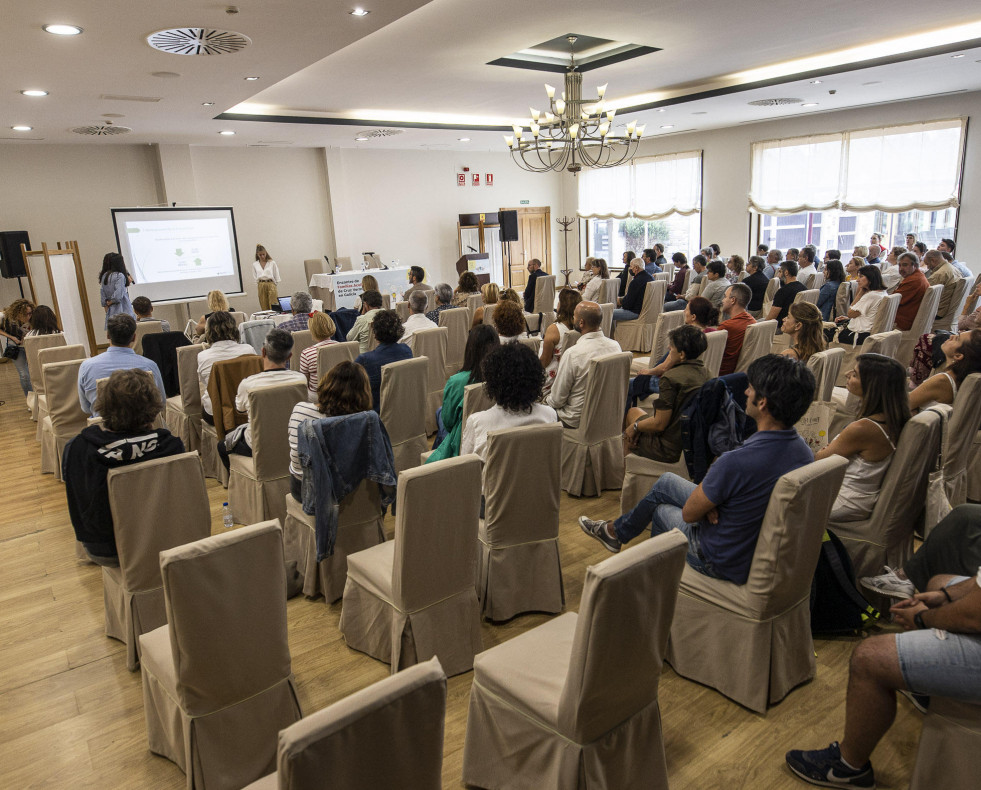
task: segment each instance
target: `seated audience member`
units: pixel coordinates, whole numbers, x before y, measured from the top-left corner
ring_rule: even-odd
[[[665,301],[669,302],[684,296],[684,282],[686,274],[690,269],[685,253],[677,252],[672,255],[672,262],[675,266],[675,274],[672,282],[668,287],[666,294]]]
[[[645,498],[634,509],[611,522],[579,517],[581,529],[615,554],[625,544],[649,528],[652,536],[677,528],[689,538],[688,563],[695,571],[741,585],[746,584],[758,536],[773,489],[780,476],[812,462],[814,455],[793,427],[805,413],[813,398],[816,384],[813,374],[802,364],[778,355],[768,355],[755,360],[748,369],[747,412],[756,422],[759,430],[737,448],[718,456],[699,486],[672,473],[662,475]]]
[[[433,287],[424,282],[425,274],[425,270],[419,266],[410,266],[408,276],[409,287],[403,292],[403,299],[408,301],[410,295],[415,292],[428,292],[433,291]]]
[[[685,305],[684,312],[684,323],[693,326],[705,332],[715,331],[718,327],[720,312],[708,299],[700,296],[694,298]]]
[[[707,259],[704,255],[698,254],[692,258],[692,274],[690,279],[689,286],[683,297],[679,296],[673,301],[666,303],[663,309],[666,311],[682,310],[687,302],[700,295],[702,289],[702,285],[705,280],[705,268],[707,264]]]
[[[582,290],[582,299],[585,301],[594,301],[598,302],[602,295],[600,290],[604,287],[604,283],[610,279],[609,271],[605,259],[597,258],[592,260],[590,267],[591,277]]]
[[[785,261],[779,267],[779,277],[783,284],[778,289],[775,294],[766,320],[777,320],[778,330],[799,292],[806,290],[805,286],[797,280],[798,265],[792,261]]]
[[[583,273],[575,287],[582,293],[585,287],[594,276],[592,265],[596,258],[592,256],[587,256],[583,263],[582,269]]]
[[[874,635],[860,641],[854,649],[850,662],[843,738],[824,749],[807,751],[795,750],[787,752],[786,761],[793,774],[814,785],[871,788],[876,786],[870,758],[875,747],[891,726],[896,714],[896,691],[907,691],[917,695],[942,696],[976,704],[981,703],[981,574],[980,567],[969,576],[931,578],[930,590],[898,602],[890,609],[894,620],[906,632]],[[942,777],[938,777],[938,787],[943,785]]]
[[[214,312],[230,312],[229,302],[221,290],[213,290],[208,293],[207,298],[208,312],[201,317],[194,328],[194,333],[195,337],[201,336],[205,334],[207,321]]]
[[[667,263],[665,256],[665,248],[663,244],[658,242],[652,246],[656,256],[654,260],[659,272],[663,270]]]
[[[746,308],[750,313],[759,314],[764,304],[766,291],[769,281],[763,272],[764,262],[760,256],[752,256],[746,263],[747,276],[742,280],[743,284],[750,288],[752,296]]]
[[[832,259],[825,262],[823,271],[825,280],[819,291],[818,302],[817,306],[820,311],[824,321],[831,321],[835,315],[837,295],[841,283],[845,281],[846,276],[840,261]]]
[[[864,259],[853,256],[849,260],[845,266],[846,280],[850,282],[857,280],[859,271],[865,264]]]
[[[855,346],[861,345],[872,331],[879,308],[886,293],[881,277],[881,272],[877,267],[865,265],[859,270],[858,285],[854,299],[845,316],[838,317],[835,321],[838,327],[825,329],[826,338],[831,342],[837,333],[838,342]]]
[[[367,374],[362,366],[350,361],[342,361],[329,370],[318,383],[314,402],[300,401],[295,405],[288,424],[288,438],[290,449],[291,495],[298,501],[302,501],[301,487],[303,472],[298,453],[298,433],[300,424],[308,420],[352,414],[371,410],[371,393]]]
[[[37,305],[32,312],[29,323],[30,329],[23,337],[31,337],[56,334],[61,334],[57,317],[51,308],[45,305]]]
[[[419,331],[429,329],[438,328],[438,324],[432,321],[426,317],[426,309],[428,302],[428,295],[423,291],[416,291],[409,295],[408,304],[410,314],[403,326],[403,331],[401,342],[411,350],[413,346],[414,334]]]
[[[868,256],[868,246],[864,245],[856,245],[853,249],[853,256],[862,259],[862,266],[866,265],[866,259]]]
[[[705,276],[707,282],[701,290],[700,295],[705,298],[709,299],[717,309],[722,309],[722,301],[730,282],[724,278],[726,270],[725,265],[721,260],[716,259],[711,261],[706,265]]]
[[[658,378],[659,396],[654,402],[655,413],[650,416],[641,408],[632,408],[627,412],[624,436],[624,450],[653,460],[671,463],[678,461],[682,451],[682,442],[680,420],[682,411],[688,400],[710,378],[701,357],[707,347],[707,341],[703,332],[692,326],[681,326],[669,332],[669,352]]]
[[[353,308],[360,313],[362,309],[364,292],[373,291],[378,291],[380,294],[380,288],[377,280],[372,274],[367,274],[362,277],[361,286],[361,293],[355,300]]]
[[[652,276],[646,272],[643,260],[634,258],[630,263],[630,271],[633,277],[629,284],[625,295],[620,301],[620,306],[614,310],[612,319],[614,327],[618,322],[638,319],[643,306],[647,283],[653,280]]]
[[[622,268],[616,278],[619,282],[618,297],[621,298],[625,295],[630,272],[629,267],[630,263],[636,256],[632,250],[626,250],[622,256]]]
[[[942,285],[942,293],[936,317],[948,316],[951,310],[956,308],[952,305],[956,285],[962,278],[943,257],[941,253],[935,250],[930,250],[923,256],[923,262],[929,270],[926,275],[930,285]]]
[[[311,295],[305,291],[297,291],[291,295],[291,304],[292,318],[278,325],[278,328],[288,332],[304,331],[308,329],[309,319],[313,309],[313,300]]]
[[[972,278],[975,276],[966,265],[955,258],[955,254],[956,246],[953,240],[948,238],[944,238],[938,243],[937,250],[941,252],[950,254],[952,258],[950,262],[955,271],[963,278]]]
[[[825,448],[816,453],[817,461],[836,454],[849,460],[842,485],[832,508],[831,519],[837,521],[851,521],[869,518],[879,495],[883,479],[892,460],[902,429],[910,418],[905,370],[899,362],[880,354],[866,353],[858,356],[855,367],[846,373],[847,392],[861,398],[856,421],[851,423]]]
[[[893,293],[901,280],[902,276],[898,266],[898,260],[901,255],[905,253],[904,248],[897,246],[887,252],[880,266],[884,284],[889,293]]]
[[[725,292],[722,304],[722,312],[729,317],[717,326],[719,330],[726,330],[728,335],[719,374],[721,376],[728,375],[734,372],[742,349],[747,328],[756,322],[746,309],[752,294],[749,287],[741,283],[736,283],[728,287]]]
[[[502,343],[511,343],[528,336],[524,313],[520,306],[510,301],[500,301],[493,314],[493,323],[499,334]]]
[[[520,306],[523,304],[521,296],[514,288],[508,288],[501,291],[499,301],[510,301]]]
[[[546,396],[552,387],[560,363],[561,351],[560,347],[565,334],[573,329],[574,312],[577,305],[582,301],[582,296],[573,288],[564,288],[559,292],[558,309],[555,322],[549,325],[544,333],[541,354],[541,362],[545,370],[546,376],[543,392]]]
[[[35,306],[29,300],[22,298],[14,300],[11,305],[7,307],[0,319],[0,335],[6,339],[5,349],[17,349],[8,353],[14,353],[13,361],[18,374],[20,385],[25,396],[33,390],[31,382],[26,351],[22,346],[24,337],[29,330],[29,324]]]
[[[962,332],[977,328],[981,328],[981,282],[979,282],[965,302],[964,308],[958,323],[958,331]],[[972,298],[978,300],[977,306],[972,312],[971,307]],[[897,320],[897,329],[898,327],[898,318]]]
[[[731,283],[740,282],[739,277],[744,273],[745,263],[742,257],[738,255],[733,255],[725,262],[726,268],[725,278]]]
[[[870,246],[873,245],[879,245],[880,247],[884,247],[881,234],[876,233],[871,233],[869,242]]]
[[[359,315],[346,337],[346,341],[355,341],[359,343],[359,351],[363,354],[369,350],[371,335],[371,325],[374,318],[381,309],[383,304],[382,294],[375,290],[364,292],[361,297],[362,303]]]
[[[185,449],[181,441],[167,430],[152,427],[156,419],[164,408],[165,400],[151,378],[139,369],[118,369],[109,374],[101,395],[95,402],[95,408],[102,418],[102,424],[87,426],[66,445],[62,461],[62,468],[70,517],[76,536],[93,562],[100,565],[119,566],[108,494],[107,474],[111,470],[137,462],[146,461],[182,453]],[[134,320],[127,314],[119,314],[110,318],[110,326],[118,319]]]
[[[797,279],[806,287],[808,282],[808,278],[817,274],[816,259],[814,249],[809,247],[804,247],[799,254]]]
[[[212,367],[215,362],[231,359],[245,355],[255,355],[255,350],[250,344],[239,343],[239,333],[233,317],[227,311],[216,311],[209,316],[203,339],[206,346],[199,354],[197,363],[198,377],[201,391],[202,419],[213,426],[213,409],[208,389]]]
[[[482,365],[486,356],[500,346],[498,334],[494,327],[483,324],[470,330],[465,350],[463,367],[460,372],[450,377],[445,385],[441,410],[437,413],[439,429],[433,452],[425,463],[459,456],[463,428],[462,421],[465,390],[468,385],[482,383],[484,379]]]
[[[523,303],[524,311],[528,313],[534,312],[534,305],[538,279],[546,274],[541,268],[541,263],[539,259],[534,258],[529,261],[527,267],[529,274],[523,294]]]
[[[460,455],[475,454],[486,462],[487,436],[489,432],[530,425],[555,422],[557,418],[554,409],[539,402],[544,382],[544,370],[532,350],[522,344],[512,343],[503,345],[487,354],[483,362],[484,387],[487,394],[494,402],[494,406],[487,410],[474,413],[468,419],[462,433]]]
[[[924,242],[918,241],[913,244],[913,245],[911,250],[907,250],[914,252],[920,259],[922,261],[928,251],[927,245]]]
[[[939,369],[925,381],[909,393],[909,407],[913,410],[926,408],[935,404],[953,404],[958,388],[967,376],[973,373],[981,372],[981,329],[975,329],[953,335],[942,344],[942,349],[945,359],[943,369]]]
[[[471,271],[465,271],[460,274],[457,288],[451,303],[453,307],[467,307],[469,297],[480,293],[480,285],[476,275]]]
[[[137,369],[150,372],[159,391],[162,402],[166,401],[165,389],[160,371],[156,363],[134,352],[136,334],[136,322],[129,314],[121,313],[110,317],[107,323],[107,334],[110,346],[102,353],[84,360],[79,368],[78,383],[78,390],[80,405],[83,411],[92,416],[100,416],[95,406],[98,380],[109,377],[114,370]]]
[[[893,291],[902,297],[896,313],[895,328],[905,331],[910,330],[918,312],[923,298],[930,285],[926,277],[919,268],[919,264],[914,253],[903,252],[899,255],[897,261],[898,274],[901,278]]]
[[[767,253],[766,260],[766,264],[763,270],[768,279],[772,279],[778,275],[779,267],[783,259],[782,253],[779,249],[773,248]]]
[[[765,260],[769,252],[769,246],[766,244],[759,244],[757,248],[756,255],[764,259]]]
[[[791,345],[780,354],[804,363],[807,363],[813,355],[826,349],[826,343],[823,331],[823,323],[821,314],[815,305],[805,302],[799,302],[792,305],[781,326],[782,333],[788,336]]]
[[[153,305],[150,299],[144,296],[139,296],[134,299],[132,303],[133,309],[136,315],[137,322],[154,322],[161,323],[161,332],[167,332],[171,331],[169,322],[163,319],[157,319],[153,318]]]
[[[596,302],[580,302],[574,309],[573,327],[582,334],[579,341],[562,355],[556,376],[546,402],[555,410],[563,424],[570,429],[579,426],[586,395],[588,369],[591,360],[623,351],[617,342],[605,336],[601,331],[602,311]]]
[[[653,275],[661,272],[662,269],[656,262],[658,254],[653,248],[648,248],[643,251],[641,260],[643,261],[645,271],[653,277]]]
[[[869,252],[866,261],[868,265],[879,265],[881,262],[880,257],[882,253],[882,248],[877,244],[869,244]]]
[[[262,371],[244,378],[240,383],[235,397],[235,410],[247,414],[249,405],[249,393],[261,388],[283,383],[300,382],[306,385],[306,375],[288,368],[294,342],[291,333],[277,327],[268,332],[261,351],[262,361]],[[228,454],[236,454],[252,457],[251,427],[248,422],[227,433],[224,441],[218,441],[218,452],[226,468],[229,468]]]
[[[841,261],[841,251],[836,249],[830,249],[825,252],[824,262],[828,262],[830,260],[834,260]]]
[[[336,326],[329,314],[317,311],[310,316],[308,327],[315,342],[300,353],[299,371],[306,377],[309,401],[315,400],[318,383],[317,374],[317,364],[319,349],[324,346],[337,343],[333,338],[336,331]]]
[[[372,400],[372,409],[377,412],[380,410],[380,398],[381,368],[390,363],[413,358],[413,350],[408,346],[398,341],[403,335],[404,329],[395,310],[378,310],[374,318],[371,327],[378,344],[375,349],[361,353],[354,361],[365,368],[369,378]]]
[[[485,313],[484,306],[489,305],[496,305],[500,299],[500,290],[498,284],[489,282],[481,286],[480,292],[482,297],[482,304],[474,312],[471,328],[475,327],[483,322]]]
[[[453,290],[451,286],[446,283],[440,283],[435,286],[436,307],[433,310],[426,313],[426,318],[438,325],[439,317],[439,313],[452,308]]]
[[[786,256],[786,260],[792,261],[798,263],[799,269],[803,267],[799,260],[799,256],[801,251],[798,248],[792,247],[787,249]]]
[[[916,234],[912,233],[907,233],[905,237],[906,249],[908,251],[914,251],[914,247],[917,240],[916,238]]]

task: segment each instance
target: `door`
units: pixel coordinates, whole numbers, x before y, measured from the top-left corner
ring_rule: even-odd
[[[527,262],[535,257],[541,261],[543,270],[551,274],[550,249],[550,207],[522,207],[514,209],[517,213],[519,237],[518,241],[505,243],[505,253],[510,252],[510,288],[523,289],[527,280]]]

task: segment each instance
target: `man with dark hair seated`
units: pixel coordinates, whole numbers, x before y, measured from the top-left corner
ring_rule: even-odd
[[[718,457],[699,486],[672,473],[662,475],[645,498],[634,509],[611,522],[580,517],[581,529],[613,553],[649,527],[653,536],[677,528],[689,538],[688,563],[695,571],[738,584],[746,584],[760,528],[775,484],[782,475],[814,461],[812,452],[793,427],[812,402],[817,383],[807,366],[784,356],[768,355],[756,360],[748,369],[747,414],[756,420],[758,431],[737,448]]]
[[[425,271],[421,266],[410,266],[408,274],[409,287],[405,291],[402,298],[408,302],[410,294],[417,292],[421,292],[434,291],[433,286],[424,283]]]
[[[76,536],[93,562],[100,565],[119,565],[108,498],[107,475],[111,469],[184,452],[182,441],[167,430],[152,427],[165,402],[151,376],[142,370],[125,369],[112,372],[94,406],[102,417],[102,425],[90,425],[66,445],[62,461],[62,468],[70,517]],[[110,319],[110,323],[117,318],[132,318],[125,315],[117,315]]]
[[[399,340],[405,331],[395,310],[378,310],[370,327],[379,345],[373,350],[361,353],[354,361],[363,367],[368,375],[372,397],[372,409],[378,413],[380,409],[380,394],[381,368],[390,363],[413,358],[413,350]],[[424,299],[424,295],[418,294]]]
[[[346,341],[355,341],[359,343],[359,353],[365,353],[369,349],[371,334],[371,324],[376,314],[383,307],[383,301],[381,293],[373,290],[362,292],[361,299],[361,312],[346,337]]]
[[[150,299],[144,296],[138,296],[131,302],[135,313],[137,322],[156,322],[161,324],[161,332],[167,332],[171,331],[169,322],[163,319],[157,319],[153,318],[153,305]]]

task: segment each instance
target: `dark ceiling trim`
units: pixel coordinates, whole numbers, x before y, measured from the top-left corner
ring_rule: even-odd
[[[476,131],[489,131],[512,132],[512,126],[451,124],[424,122],[399,122],[359,119],[278,115],[250,114],[223,112],[213,119],[220,120],[320,125],[356,126],[365,127],[437,129]]]
[[[651,53],[662,51],[662,48],[646,46],[634,46],[608,56],[577,63],[578,70],[582,73],[629,60]],[[491,61],[487,65],[511,67],[526,70],[551,72],[564,74],[568,68],[568,63],[549,62],[526,60],[519,58],[505,57]]]

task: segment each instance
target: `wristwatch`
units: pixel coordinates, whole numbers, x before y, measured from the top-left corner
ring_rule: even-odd
[[[924,623],[922,617],[924,612],[920,611],[915,614],[913,618],[913,621],[917,628],[921,630],[928,628]]]

